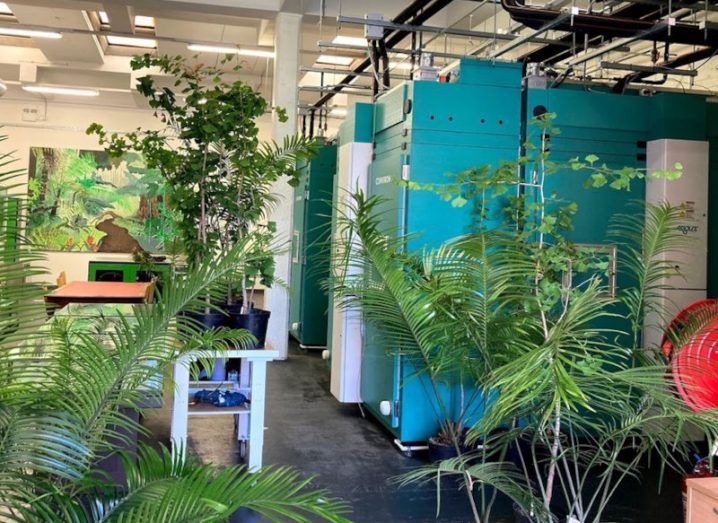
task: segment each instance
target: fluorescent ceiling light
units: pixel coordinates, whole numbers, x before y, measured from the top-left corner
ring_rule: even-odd
[[[224,46],[196,44],[189,44],[187,47],[188,50],[196,52],[201,52],[225,54],[235,54],[249,56],[270,58],[274,58],[274,51]]]
[[[123,46],[128,47],[149,48],[153,49],[157,47],[157,43],[155,39],[137,38],[132,37],[112,36],[106,36],[107,40],[110,45]]]
[[[28,92],[46,94],[53,94],[75,96],[83,96],[88,97],[95,96],[99,96],[99,91],[94,89],[75,88],[37,85],[23,85],[22,89]]]
[[[139,27],[148,28],[155,28],[155,21],[154,17],[148,16],[136,15],[134,18],[134,22],[135,26]]]
[[[28,30],[4,27],[0,28],[0,35],[7,36],[29,37],[36,38],[59,39],[63,37],[59,32],[44,31]]]
[[[0,2],[0,14],[7,15],[13,15],[12,11],[9,7],[6,2]]]
[[[148,16],[136,15],[134,18],[134,22],[135,26],[145,28],[155,28],[155,21],[154,17]],[[104,25],[110,25],[110,21],[109,17],[107,13],[103,11],[99,11],[98,15],[100,22]]]
[[[363,46],[367,46],[368,44],[367,40],[362,37],[356,37],[337,35],[332,41],[332,43],[343,45]]]
[[[411,70],[412,66],[411,62],[389,62],[389,69],[407,70]]]
[[[322,54],[317,58],[316,62],[319,63],[347,66],[351,64],[355,59],[352,57],[346,56],[332,55]]]
[[[336,107],[332,108],[329,114],[329,116],[338,117],[344,117],[348,114],[346,113],[348,112],[346,108],[339,107]]]

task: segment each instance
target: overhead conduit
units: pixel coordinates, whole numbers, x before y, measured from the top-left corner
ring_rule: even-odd
[[[662,22],[608,15],[586,14],[577,14],[556,25],[553,29],[561,31],[579,32],[592,36],[603,36],[613,38],[624,38],[635,37],[644,34],[641,39],[656,41],[664,41],[669,30],[657,30]],[[560,11],[534,7],[528,7],[516,0],[501,0],[501,5],[510,15],[513,20],[533,29],[538,29],[563,14]],[[701,29],[697,25],[682,23],[677,23],[670,27],[670,43],[714,47],[718,46],[718,30],[713,28]]]
[[[416,0],[391,20],[392,22],[400,24],[420,25],[431,18],[449,4],[453,0]],[[329,92],[314,103],[314,107],[318,109],[341,91],[343,87],[347,87],[357,76],[357,74],[348,74]],[[385,32],[385,46],[389,48],[393,47],[410,34],[410,31],[399,30],[389,31]],[[355,67],[353,68],[353,72],[360,73],[366,70],[371,64],[370,58],[366,58]]]
[[[573,44],[575,39],[575,47],[572,49],[557,45],[547,45],[538,49],[533,50],[517,59],[522,62],[533,62],[550,64],[565,59],[567,54],[573,51],[581,51],[585,49],[585,34],[580,32],[573,32],[560,38],[559,41],[568,44]],[[617,17],[646,20],[656,20],[660,18],[661,14],[661,8],[651,4],[631,4],[615,11],[607,16],[611,18]],[[595,45],[600,42],[601,36],[594,36],[589,38],[589,42]]]
[[[572,25],[571,20],[557,26],[557,30],[572,32],[561,40],[571,41],[576,33],[582,37],[577,43],[576,50],[583,50],[583,37],[587,35],[591,38],[606,37],[631,37],[647,31],[654,27],[661,14],[654,5],[632,4],[612,14],[604,15],[587,14],[574,16]],[[702,29],[692,24],[678,24],[670,28],[670,43],[684,43],[690,45],[707,46],[655,65],[659,67],[676,68],[710,58],[718,53],[717,33],[715,29]],[[532,28],[537,28],[557,17],[561,12],[546,9],[527,7],[516,0],[501,0],[503,6],[514,20]],[[519,60],[527,62],[551,62],[564,59],[558,55],[562,50],[551,46],[547,46],[522,56]],[[626,75],[614,85],[613,92],[623,93],[630,83],[640,81],[650,76],[651,73],[637,72]],[[664,32],[658,31],[646,38],[655,41],[664,40],[667,36]]]

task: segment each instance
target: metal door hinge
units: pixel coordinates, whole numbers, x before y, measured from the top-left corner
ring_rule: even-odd
[[[393,416],[397,417],[399,416],[400,400],[394,400],[393,405]]]
[[[304,194],[304,198],[305,200],[309,200],[309,190],[305,190]]]
[[[402,166],[402,171],[401,176],[403,181],[409,181],[410,179],[410,164],[406,164]]]

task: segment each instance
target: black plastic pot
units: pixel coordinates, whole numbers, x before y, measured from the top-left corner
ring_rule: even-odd
[[[449,459],[456,458],[458,455],[457,451],[454,445],[445,444],[439,441],[435,437],[430,437],[427,442],[428,448],[429,458],[431,462],[437,462]],[[463,445],[460,447],[462,454],[470,451],[470,447]]]
[[[214,329],[228,326],[229,317],[225,314],[216,312],[202,313],[196,313],[188,313],[187,316],[200,323],[204,328],[206,330]],[[221,359],[217,359],[210,378],[215,381],[223,381],[226,375],[225,362]]]
[[[240,314],[231,316],[231,322],[230,327],[238,329],[245,329],[254,335],[257,340],[256,347],[264,347],[267,331],[268,323],[270,315],[270,311],[259,309],[251,308],[248,313]]]
[[[224,327],[228,326],[228,316],[222,313],[217,312],[201,313],[194,313],[188,313],[187,316],[198,322],[207,330],[215,328]]]

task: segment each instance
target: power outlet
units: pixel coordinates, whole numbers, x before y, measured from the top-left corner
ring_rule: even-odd
[[[25,122],[34,122],[45,121],[46,118],[45,107],[43,104],[33,104],[31,105],[27,105],[22,108],[22,114],[21,119]]]

